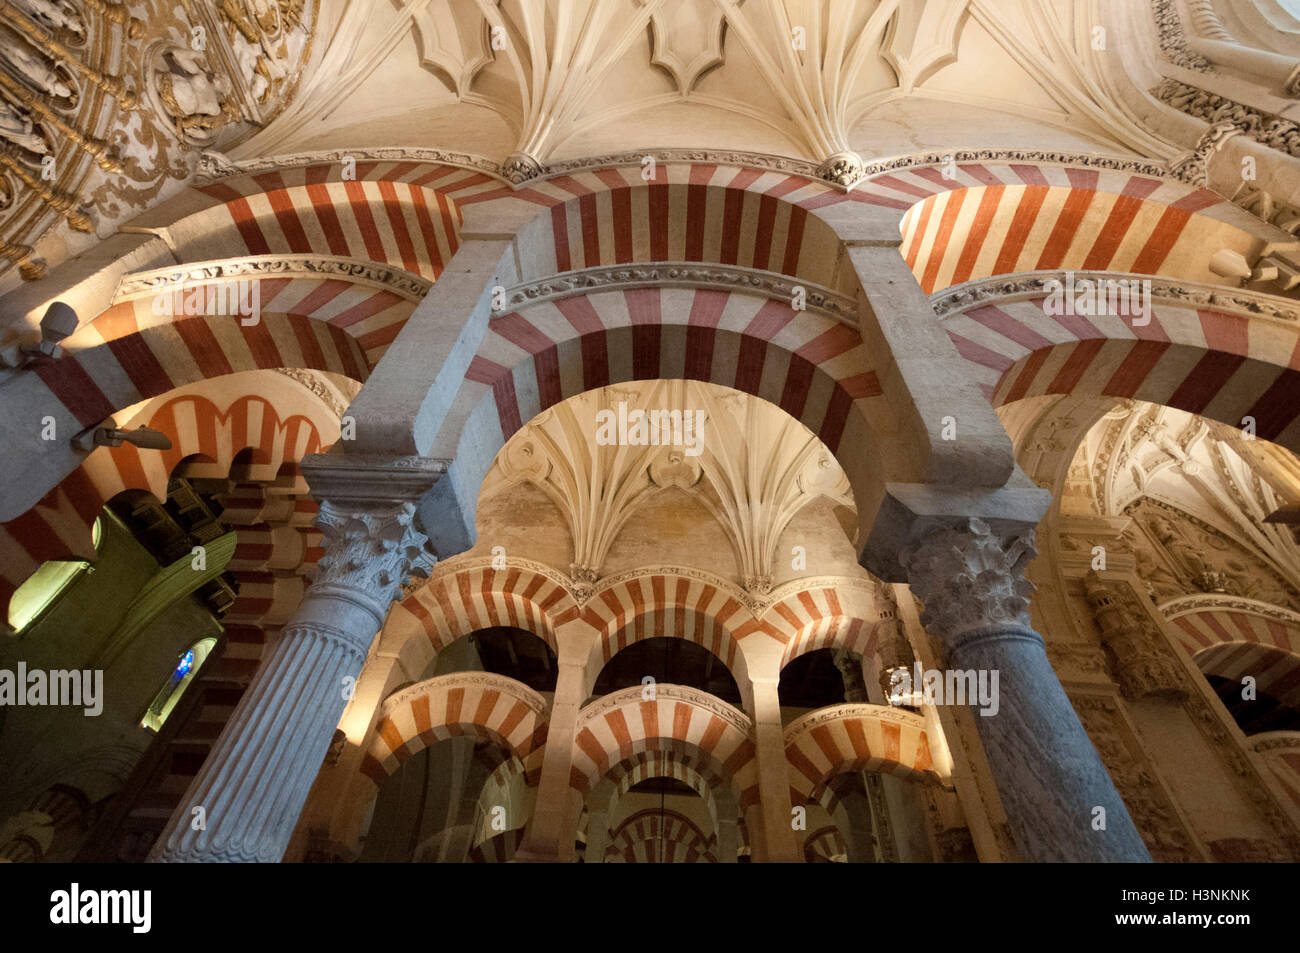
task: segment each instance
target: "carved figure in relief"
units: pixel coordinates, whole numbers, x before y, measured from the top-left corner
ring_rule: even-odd
[[[0,50],[0,55],[10,64],[12,68],[24,77],[33,88],[52,96],[62,99],[72,98],[72,90],[59,76],[57,72],[38,54],[21,42],[6,43]]]
[[[49,152],[49,146],[35,130],[31,119],[17,107],[0,98],[0,137],[29,152],[39,155],[44,155]]]
[[[67,30],[80,38],[85,38],[85,26],[76,8],[66,0],[12,0],[13,4],[32,19],[41,25],[54,30]]]

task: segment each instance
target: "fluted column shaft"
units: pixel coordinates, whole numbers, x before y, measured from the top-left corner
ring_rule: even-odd
[[[919,520],[901,557],[913,590],[925,603],[924,624],[945,644],[951,669],[998,672],[997,713],[974,716],[1011,828],[1024,859],[1034,861],[1150,861],[1149,853],[1110,777],[1048,661],[1043,638],[1030,626],[1027,609],[1033,586],[1024,577],[1025,566],[1034,555],[1031,528],[1004,539],[979,519],[953,521]]]
[[[208,758],[149,857],[154,862],[273,862],[281,859],[374,636],[382,624],[389,605],[410,573],[433,564],[422,533],[413,526],[415,506],[409,501],[375,503],[351,500],[337,505],[326,500],[316,520],[326,537],[326,554],[320,562],[321,572],[222,732]]]

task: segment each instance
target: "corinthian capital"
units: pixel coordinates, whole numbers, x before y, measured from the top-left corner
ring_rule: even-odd
[[[922,623],[948,641],[974,630],[1001,625],[1029,628],[1029,597],[1035,587],[1024,577],[1027,564],[1035,555],[1032,528],[1004,537],[997,535],[984,520],[973,518],[955,521],[924,519],[917,524],[899,556],[913,591],[925,604]]]
[[[319,561],[320,571],[313,588],[317,590],[334,590],[362,600],[377,616],[377,623],[381,623],[389,605],[399,594],[410,575],[425,575],[437,559],[427,546],[427,536],[415,526],[416,506],[410,501],[335,504],[327,500],[321,503],[315,522],[325,537],[325,554]]]

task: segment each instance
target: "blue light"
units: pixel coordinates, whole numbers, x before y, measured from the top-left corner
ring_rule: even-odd
[[[183,677],[189,673],[193,667],[194,661],[194,651],[188,650],[181,658],[176,669],[175,675],[179,677]]]

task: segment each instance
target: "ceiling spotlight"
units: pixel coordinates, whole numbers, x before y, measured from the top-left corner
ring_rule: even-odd
[[[0,364],[12,368],[19,368],[46,362],[60,358],[62,351],[59,343],[78,328],[79,319],[75,310],[63,302],[55,301],[49,305],[40,323],[41,336],[39,341],[32,340],[20,341],[0,350]]]

